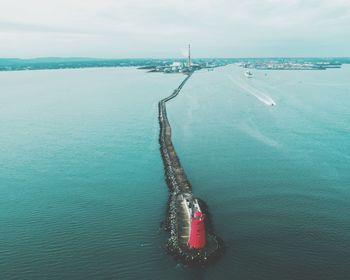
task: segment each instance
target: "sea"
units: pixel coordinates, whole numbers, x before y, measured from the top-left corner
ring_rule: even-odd
[[[278,71],[252,70],[253,78],[244,77],[244,70],[236,65],[229,65],[212,71],[200,70],[193,75],[176,98],[167,103],[168,118],[172,126],[173,142],[193,189],[193,194],[207,201],[216,233],[224,240],[225,252],[217,261],[205,267],[183,265],[167,253],[165,247],[168,235],[163,229],[168,197],[159,145],[158,101],[171,94],[185,77],[181,74],[150,73],[134,68],[102,68],[0,72],[0,280],[77,279],[155,279],[320,280],[345,280],[350,278],[350,66],[323,71]]]

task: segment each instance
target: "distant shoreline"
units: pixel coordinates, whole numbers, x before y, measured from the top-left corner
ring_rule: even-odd
[[[186,58],[181,58],[177,59],[173,58],[165,59],[100,59],[78,58],[47,58],[25,59],[0,59],[0,71],[8,71],[31,70],[39,70],[62,69],[71,69],[107,67],[146,67],[154,68],[152,67],[171,65],[175,61],[185,62]],[[197,63],[224,64],[234,63],[237,61],[233,59],[196,59]]]
[[[183,58],[148,59],[147,58],[131,59],[105,59],[83,58],[38,58],[32,59],[4,58],[0,58],[0,71],[18,71],[41,70],[72,69],[92,68],[129,67],[139,67],[144,69],[169,67],[175,63],[185,63],[187,59]],[[265,68],[265,64],[272,63],[278,65],[293,63],[300,64],[306,64],[308,63],[321,65],[330,64],[339,65],[346,64],[350,64],[350,58],[339,58],[333,57],[335,58],[201,58],[193,59],[193,63],[203,66],[208,65],[211,67],[228,65],[229,64],[243,64],[251,66],[254,68],[256,66]],[[282,69],[263,69],[266,70],[284,70]]]

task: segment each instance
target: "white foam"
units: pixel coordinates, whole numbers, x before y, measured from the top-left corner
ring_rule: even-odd
[[[239,129],[248,135],[260,142],[266,145],[277,148],[280,146],[278,142],[264,134],[260,131],[260,129],[250,122],[245,120],[246,121],[242,121],[238,126]]]
[[[271,106],[275,106],[276,104],[276,103],[271,97],[252,87],[248,85],[245,85],[232,78],[229,74],[228,77],[235,85],[239,87],[245,91],[249,94],[253,96],[266,105]]]

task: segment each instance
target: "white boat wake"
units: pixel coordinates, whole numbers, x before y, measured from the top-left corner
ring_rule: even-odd
[[[277,141],[272,138],[269,137],[269,136],[262,133],[259,128],[258,128],[251,122],[245,120],[240,123],[239,122],[238,128],[243,132],[260,142],[266,145],[277,148],[281,145],[277,142]]]
[[[232,78],[229,74],[228,77],[234,84],[248,93],[253,96],[266,105],[271,106],[275,106],[276,104],[276,102],[270,97],[260,91],[259,91],[248,85],[245,85]]]

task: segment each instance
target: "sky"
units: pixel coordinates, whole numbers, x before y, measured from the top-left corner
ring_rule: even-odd
[[[191,0],[0,0],[0,57],[14,57],[25,58],[54,56],[75,57],[126,58],[148,57],[161,58],[182,56],[188,43],[192,46],[193,57],[262,57],[339,56],[350,56],[350,0]]]

